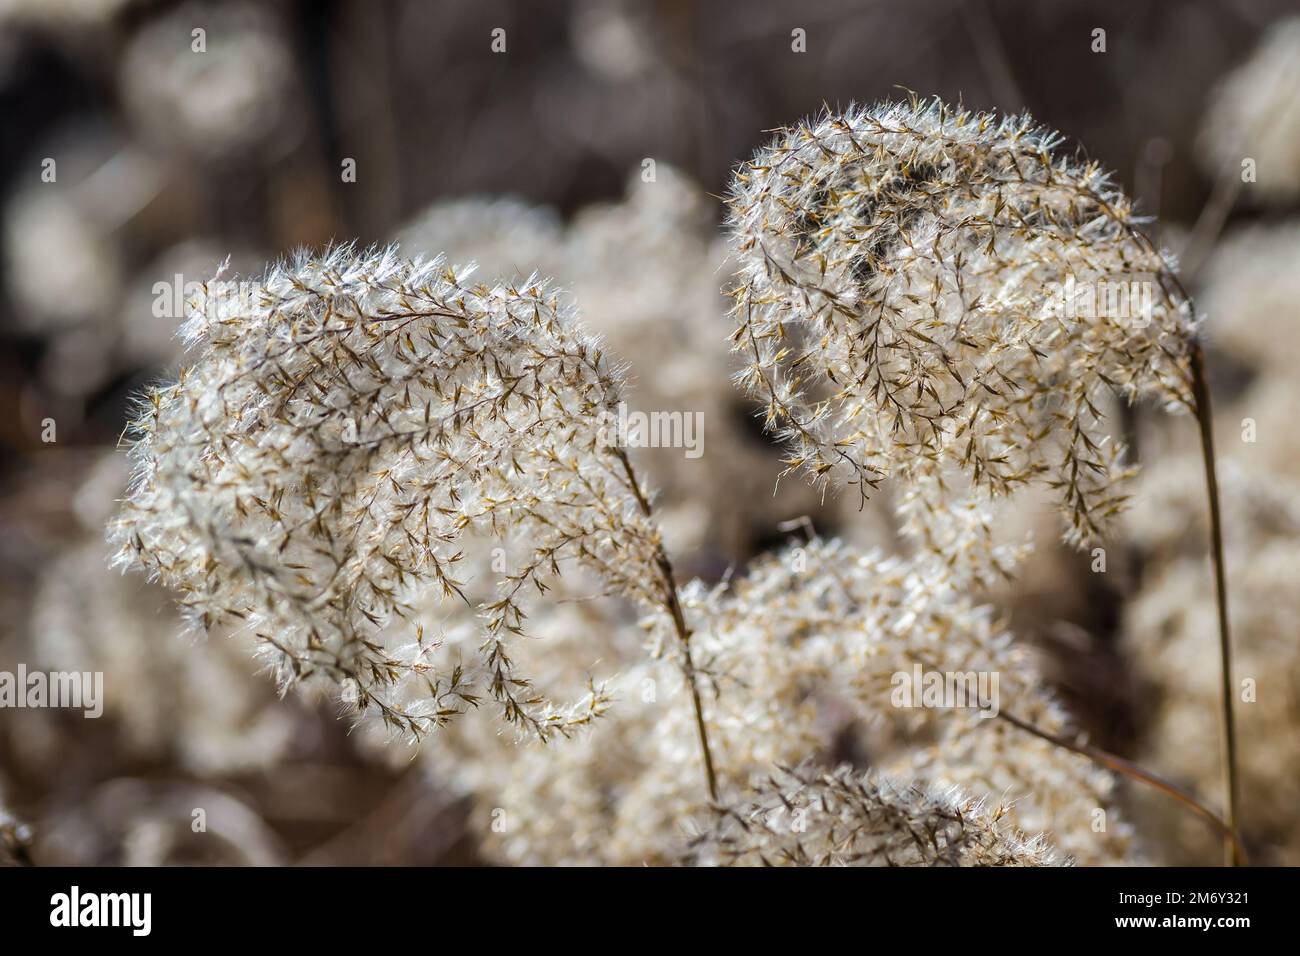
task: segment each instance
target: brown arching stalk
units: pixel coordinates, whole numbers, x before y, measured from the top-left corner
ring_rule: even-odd
[[[660,573],[664,596],[663,606],[673,623],[675,633],[679,641],[683,675],[691,695],[695,721],[710,799],[717,804],[718,792],[715,769],[690,644],[690,633],[678,595],[675,574],[666,551],[660,542],[657,551],[657,566]],[[620,461],[642,514],[648,519],[652,516],[652,508],[641,487],[630,460],[623,448],[615,447],[613,451]]]
[[[1238,826],[1239,796],[1235,721],[1233,703],[1231,634],[1229,620],[1220,496],[1216,470],[1210,393],[1201,343],[1197,338],[1193,344],[1190,358],[1195,415],[1197,420],[1207,488],[1212,559],[1214,569],[1221,672],[1221,719],[1223,731],[1223,767],[1227,825],[1235,831]],[[1225,840],[1225,861],[1232,865],[1243,863],[1240,844]]]
[[[997,716],[1017,728],[1056,746],[1087,758],[1100,766],[1155,788],[1183,804],[1212,824],[1223,837],[1232,861],[1245,863],[1247,859],[1245,849],[1230,818],[1226,821],[1185,790],[1132,762],[1104,750],[1046,731],[1003,710]]]

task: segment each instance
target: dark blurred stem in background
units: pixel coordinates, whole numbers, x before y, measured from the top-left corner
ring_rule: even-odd
[[[668,0],[662,7],[664,29],[667,37],[667,57],[681,84],[680,88],[697,92],[693,102],[683,99],[683,111],[687,113],[687,125],[690,131],[686,144],[688,152],[684,160],[686,168],[707,169],[717,150],[715,125],[711,119],[711,105],[708,84],[704,81],[703,64],[700,46],[698,12],[695,4],[686,0]]]
[[[962,15],[972,40],[983,73],[990,89],[990,93],[1001,110],[1006,113],[1014,113],[1027,109],[1028,105],[1023,94],[993,18],[984,0],[969,0],[961,5]]]
[[[354,1],[331,4],[331,18],[323,26],[328,35],[320,37],[329,90],[332,163],[336,169],[343,155],[354,158],[358,165],[357,182],[345,188],[345,207],[353,234],[375,242],[388,237],[406,205],[398,136],[398,67],[391,29],[398,12],[389,6],[384,16],[375,16],[375,7],[389,5]]]
[[[294,18],[298,51],[303,64],[307,98],[313,107],[302,146],[296,155],[279,170],[290,193],[300,195],[299,206],[309,206],[312,219],[310,226],[296,222],[292,210],[282,211],[281,244],[318,243],[323,240],[350,238],[358,235],[351,204],[344,202],[340,211],[331,201],[330,177],[341,177],[344,156],[331,77],[329,34],[338,6],[337,0],[298,0]],[[284,236],[285,229],[301,231],[299,235]]]

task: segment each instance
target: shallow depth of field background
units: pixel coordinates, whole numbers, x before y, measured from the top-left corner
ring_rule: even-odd
[[[1164,0],[1017,2],[556,2],[0,0],[0,668],[104,670],[107,700],[102,720],[59,711],[0,711],[0,856],[12,855],[17,819],[36,863],[460,863],[484,860],[467,806],[420,763],[350,731],[337,702],[278,699],[242,648],[186,645],[174,635],[167,597],[105,568],[100,531],[124,480],[117,442],[135,393],[179,362],[174,317],[156,315],[157,283],[204,282],[229,255],[232,275],[252,275],[290,248],[353,238],[479,262],[484,279],[544,271],[572,290],[591,323],[627,361],[647,407],[705,411],[705,455],[693,462],[667,449],[647,454],[648,475],[663,490],[668,532],[683,574],[712,581],[789,535],[788,520],[808,515],[818,532],[889,548],[887,496],[860,513],[852,501],[822,501],[793,479],[771,495],[779,461],[727,380],[726,253],[719,228],[728,173],[777,127],[821,108],[917,93],[980,109],[1026,109],[1104,163],[1159,223],[1161,241],[1200,260],[1190,282],[1207,319],[1224,467],[1240,673],[1258,677],[1260,699],[1239,711],[1248,845],[1256,861],[1300,863],[1300,518],[1296,361],[1300,346],[1300,33],[1292,0]],[[1127,424],[1146,466],[1130,534],[1112,550],[1106,575],[1056,543],[1051,515],[1022,514],[1039,547],[1019,585],[994,596],[1022,637],[1044,649],[1047,670],[1094,741],[1218,800],[1215,645],[1192,423],[1140,407]],[[1217,862],[1218,841],[1158,795],[1127,793],[1123,801],[1154,862]],[[1263,136],[1255,183],[1225,188],[1239,166],[1211,104],[1235,116],[1223,79],[1288,28],[1291,45],[1234,87],[1241,104],[1280,103],[1240,135]],[[190,832],[194,806],[209,807],[210,835]],[[207,53],[190,52],[193,28],[206,29]],[[493,29],[505,29],[506,52],[492,52]],[[45,159],[56,160],[57,181],[41,181]],[[806,30],[806,52],[792,51],[794,29]],[[1105,29],[1106,52],[1093,52],[1095,28]]]

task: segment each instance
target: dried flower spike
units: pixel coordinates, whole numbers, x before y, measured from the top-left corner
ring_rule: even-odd
[[[955,788],[945,790],[916,784],[906,786],[844,766],[826,773],[807,766],[776,772],[752,790],[747,806],[719,811],[713,825],[695,840],[687,859],[693,863],[729,865],[860,866],[1061,866],[1070,863],[1042,837],[1027,838],[1002,822],[1005,808],[967,797]]]
[[[544,737],[591,721],[608,703],[599,687],[569,707],[553,706],[511,662],[510,642],[523,633],[527,595],[545,590],[567,561],[593,571],[608,590],[658,610],[674,599],[658,534],[626,457],[601,432],[624,384],[595,341],[575,327],[573,310],[534,278],[519,285],[475,286],[441,261],[404,260],[392,249],[361,252],[343,246],[316,258],[301,253],[237,295],[224,295],[216,285],[195,306],[184,333],[202,352],[175,384],[153,391],[136,422],[135,481],[111,532],[123,564],[143,568],[183,595],[184,608],[195,624],[240,623],[257,637],[284,686],[317,675],[350,691],[360,709],[375,711],[395,730],[417,736],[491,695],[510,722]],[[440,668],[433,663],[440,636],[426,631],[413,610],[432,591],[451,601],[464,600],[457,568],[471,534],[501,545],[503,570],[493,599],[481,606],[482,641],[478,663]]]
[[[1058,488],[1072,541],[1091,541],[1122,505],[1123,453],[1105,432],[1104,408],[1112,390],[1131,400],[1145,394],[1190,407],[1188,357],[1193,315],[1167,260],[1137,229],[1131,205],[1096,164],[1053,154],[1061,139],[1023,116],[1001,118],[914,101],[825,115],[783,131],[734,177],[729,204],[733,242],[741,264],[735,296],[735,348],[748,358],[738,383],[766,405],[766,425],[791,446],[786,464],[821,484],[853,484],[864,494],[895,470],[932,485],[958,470],[984,494],[1003,495],[1034,481]]]

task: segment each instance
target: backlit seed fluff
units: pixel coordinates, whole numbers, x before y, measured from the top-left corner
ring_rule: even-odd
[[[607,703],[598,687],[570,706],[556,707],[514,667],[510,647],[525,627],[525,606],[571,561],[596,574],[608,591],[658,607],[658,532],[644,515],[628,466],[607,446],[602,424],[619,402],[622,379],[594,340],[576,328],[573,310],[539,281],[478,287],[440,261],[407,260],[391,249],[363,252],[342,246],[317,259],[302,253],[235,295],[215,286],[195,304],[185,332],[198,356],[174,384],[152,391],[137,420],[133,485],[110,532],[123,564],[144,569],[176,591],[194,624],[240,624],[257,638],[284,686],[320,676],[401,733],[418,735],[490,696],[510,723],[544,737],[590,721]],[[465,602],[460,559],[474,534],[500,549],[494,596],[478,604],[481,637],[477,659],[438,666],[439,624],[420,624],[414,609],[432,598]]]
[[[1189,404],[1188,347],[1194,316],[1165,256],[1138,230],[1131,204],[1096,164],[1056,153],[1061,138],[1023,116],[999,117],[913,101],[827,114],[784,130],[733,176],[728,221],[740,267],[734,292],[735,348],[747,362],[737,381],[766,406],[766,426],[789,445],[788,470],[806,473],[818,484],[853,485],[864,494],[895,471],[913,480],[938,479],[959,470],[982,494],[1003,495],[1034,481],[1057,488],[1072,541],[1093,540],[1123,503],[1124,451],[1108,434],[1104,411],[1111,393]]]
[[[1070,863],[1041,836],[1026,838],[1002,821],[1006,809],[963,795],[959,790],[900,784],[844,765],[827,772],[809,766],[778,770],[751,790],[746,805],[716,811],[715,821],[694,841],[687,858],[688,862],[727,865],[862,866],[1062,866]]]
[[[520,647],[520,664],[549,686],[570,687],[586,678],[585,663],[597,657],[615,700],[594,730],[542,746],[505,739],[483,714],[471,714],[430,738],[423,752],[435,778],[474,794],[473,829],[485,836],[480,852],[495,862],[529,865],[656,865],[682,860],[692,836],[709,831],[720,805],[743,815],[749,803],[763,799],[752,791],[779,768],[815,764],[824,770],[855,757],[902,786],[916,780],[955,793],[995,806],[1004,830],[1043,835],[1060,853],[1086,866],[1138,861],[1132,830],[1115,802],[1113,776],[1084,758],[966,706],[901,706],[895,694],[898,676],[921,664],[927,671],[997,678],[997,706],[1053,733],[1066,733],[1071,719],[1044,681],[1031,652],[970,596],[969,581],[932,557],[900,558],[815,539],[760,556],[742,574],[711,588],[696,580],[680,590],[720,787],[716,804],[699,784],[696,732],[677,662],[645,655],[642,640],[676,654],[664,615],[647,616],[644,633],[611,612],[613,602],[564,601],[563,614],[540,619],[533,633],[544,638]],[[748,846],[773,857],[786,845],[784,834],[756,832]],[[585,592],[577,575],[565,574],[556,591],[575,598]],[[689,862],[753,862],[752,858],[722,861],[702,849]],[[504,830],[491,825],[504,812]],[[1099,809],[1107,826],[1096,829]]]

